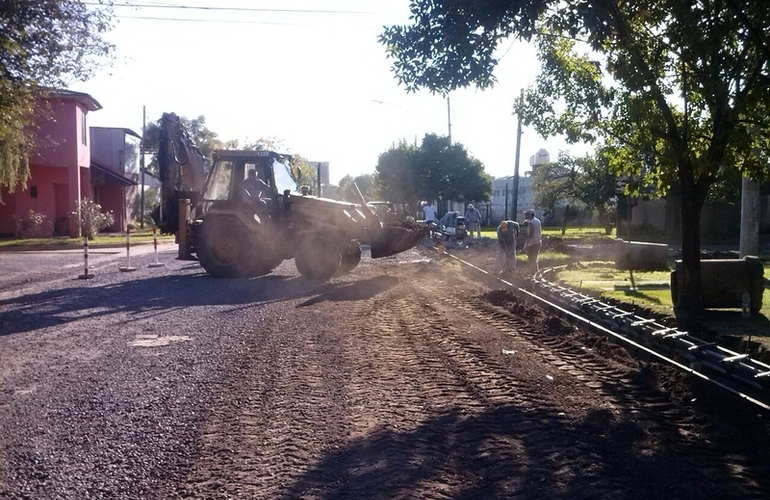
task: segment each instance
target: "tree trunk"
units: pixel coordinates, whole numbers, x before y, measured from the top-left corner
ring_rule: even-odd
[[[697,328],[697,324],[703,310],[701,289],[700,254],[701,235],[700,226],[700,215],[705,197],[698,191],[704,187],[697,185],[693,178],[691,164],[684,167],[680,166],[680,181],[682,189],[681,204],[680,210],[682,223],[682,275],[678,277],[678,295],[676,313],[680,326],[686,329]]]
[[[612,225],[609,212],[603,205],[599,205],[597,208],[599,215],[599,219],[603,226],[605,231],[605,235],[610,235],[612,232]]]
[[[566,230],[568,218],[569,210],[570,207],[568,203],[565,208],[562,224],[561,233],[562,237],[566,234]]]

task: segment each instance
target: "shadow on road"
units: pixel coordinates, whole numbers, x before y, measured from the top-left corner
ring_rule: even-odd
[[[644,417],[629,419],[608,409],[594,410],[581,420],[571,423],[559,417],[554,409],[502,405],[470,417],[462,408],[452,408],[406,433],[393,428],[381,428],[363,439],[352,441],[344,449],[326,454],[315,467],[307,471],[283,491],[279,498],[355,499],[362,498],[424,498],[444,498],[458,500],[505,498],[530,499],[587,499],[602,498],[629,499],[668,498],[760,498],[759,492],[768,492],[767,467],[758,457],[757,448],[735,437],[712,434],[694,440],[673,426],[662,426]],[[737,476],[714,456],[722,453],[738,453],[746,457],[745,470]]]
[[[134,313],[147,313],[167,311],[176,308],[229,305],[238,306],[251,306],[306,297],[313,297],[299,306],[304,306],[323,301],[356,300],[369,298],[395,285],[398,280],[387,276],[358,282],[320,283],[293,276],[270,275],[252,279],[218,279],[202,272],[194,274],[173,276],[169,275],[132,280],[115,284],[83,286],[81,281],[75,281],[66,288],[24,295],[0,301],[0,336],[15,333],[24,332],[121,312]]]

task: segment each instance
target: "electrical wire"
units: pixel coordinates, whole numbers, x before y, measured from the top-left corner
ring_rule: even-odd
[[[125,3],[121,4],[112,4],[113,7],[148,8],[191,10],[218,11],[253,12],[293,13],[328,14],[388,14],[384,12],[364,11],[336,10],[300,9],[255,8],[249,7],[193,6],[183,5],[161,4],[142,4]],[[83,2],[84,5],[102,7],[106,6],[97,2]]]

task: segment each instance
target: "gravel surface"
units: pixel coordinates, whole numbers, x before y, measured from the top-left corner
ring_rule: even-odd
[[[431,499],[542,498],[770,498],[768,417],[672,369],[633,359],[621,348],[527,304],[508,291],[491,288],[421,247],[391,258],[373,261],[366,256],[351,274],[322,284],[299,278],[292,262],[285,262],[273,274],[257,279],[212,279],[194,262],[176,260],[172,248],[159,253],[163,267],[150,268],[154,254],[137,252],[131,263],[138,270],[123,273],[120,252],[94,263],[92,280],[80,280],[77,256],[58,254],[45,257],[0,254],[0,463],[0,499],[140,499],[201,498],[306,499],[419,498]]]

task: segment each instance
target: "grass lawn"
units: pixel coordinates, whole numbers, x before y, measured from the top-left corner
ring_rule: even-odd
[[[557,237],[565,240],[574,239],[601,239],[616,240],[615,228],[609,235],[605,234],[604,229],[600,228],[583,227],[567,228],[563,236],[560,228],[542,227],[542,235],[549,237]],[[496,227],[481,227],[481,233],[482,237],[497,238]],[[525,228],[522,228],[522,233],[524,233]]]
[[[4,238],[0,239],[0,248],[29,247],[62,248],[77,247],[83,245],[83,238],[56,237],[48,238],[24,238],[20,239],[10,238]],[[126,237],[125,233],[102,233],[97,235],[89,241],[89,247],[112,246],[125,245]],[[148,243],[153,241],[152,228],[148,229],[139,229],[130,231],[130,239],[131,243]],[[174,235],[162,235],[158,234],[156,239],[160,242],[174,241]]]

